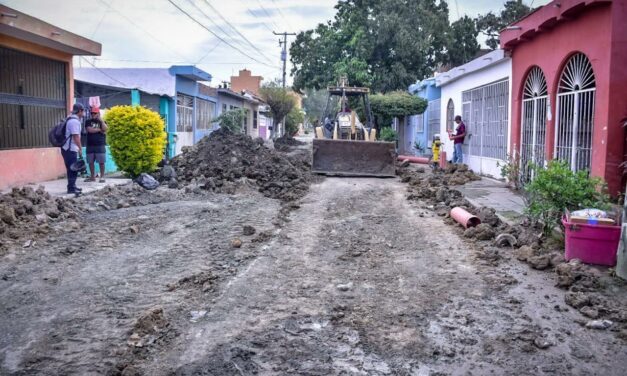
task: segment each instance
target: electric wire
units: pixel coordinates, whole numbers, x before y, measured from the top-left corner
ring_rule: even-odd
[[[285,21],[287,25],[291,30],[295,30],[291,24],[290,24],[289,20],[285,17],[283,13],[275,1],[276,0],[272,0],[272,1],[275,6],[275,7],[279,13],[279,14]]]
[[[226,19],[208,0],[203,0],[232,30],[233,30],[256,51],[262,55],[264,57],[270,62],[272,62],[272,59],[271,59],[262,51],[258,48],[245,36]]]
[[[273,25],[276,29],[280,29],[277,24],[273,21],[272,17],[265,7],[264,7],[260,1],[261,0],[257,0],[257,2],[261,8],[264,13],[265,13],[269,20]]]
[[[261,23],[271,34],[273,31],[265,22],[261,22]],[[255,18],[259,18],[249,9],[251,8],[247,8],[248,13]]]
[[[183,9],[172,0],[168,0],[171,4],[190,19],[213,35],[226,44],[243,55],[260,64],[263,65],[274,68],[275,66],[263,62],[249,55],[237,47],[225,40],[212,30],[207,27],[196,19],[191,15]]]
[[[137,24],[131,19],[121,12],[118,11],[114,8],[108,3],[103,0],[98,0],[102,3],[110,10],[114,12],[123,18],[138,29],[163,46],[177,54],[178,56],[183,58],[186,61],[194,61],[190,59],[176,50],[169,46],[161,40],[148,31]]]
[[[229,32],[225,30],[218,24],[207,14],[191,0],[188,0],[189,3],[206,18],[216,27],[224,34],[223,36],[236,42],[243,48],[248,48],[245,45],[231,35],[230,34]],[[209,54],[205,54],[201,59],[202,61]],[[211,51],[215,50],[216,47],[210,50]],[[222,43],[221,40],[220,43]]]
[[[83,56],[79,56],[79,58],[83,60],[88,64],[104,75],[125,87],[128,86],[123,82],[110,75],[101,69],[84,57]]]

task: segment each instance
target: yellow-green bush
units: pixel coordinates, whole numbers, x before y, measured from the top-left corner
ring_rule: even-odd
[[[108,110],[104,119],[108,125],[107,138],[112,157],[119,169],[133,176],[146,172],[150,172],[156,169],[157,165],[163,158],[166,136],[164,129],[164,122],[158,113],[141,106],[115,106]]]

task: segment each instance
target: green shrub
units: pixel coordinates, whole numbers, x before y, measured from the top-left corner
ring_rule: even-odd
[[[299,124],[304,123],[304,114],[302,110],[294,106],[287,115],[285,121],[285,131],[287,135],[291,136],[295,134],[299,131]]]
[[[166,140],[166,134],[163,121],[159,114],[147,108],[139,106],[115,106],[108,110],[104,119],[108,124],[107,138],[113,159],[118,167],[132,176],[136,176],[142,173],[154,171],[163,157]]]
[[[380,140],[389,142],[393,142],[397,140],[398,136],[396,131],[395,131],[390,127],[385,127],[381,129],[380,134]]]
[[[220,127],[228,129],[233,132],[236,133],[240,132],[246,117],[246,112],[242,109],[233,109],[228,111],[224,112],[218,117],[214,121],[218,123]]]
[[[501,177],[506,178],[509,183],[515,190],[519,190],[521,187],[521,172],[520,159],[516,153],[512,154],[507,154],[507,160],[503,163],[497,161],[496,165],[500,168],[500,173]]]
[[[545,235],[550,234],[556,225],[561,225],[561,217],[566,209],[571,211],[586,208],[608,209],[610,201],[609,197],[605,192],[605,183],[599,178],[590,178],[587,171],[581,171],[573,172],[565,161],[554,160],[549,162],[546,169],[538,166],[531,166],[535,173],[534,179],[525,186],[528,203],[526,210],[531,217],[543,222]]]

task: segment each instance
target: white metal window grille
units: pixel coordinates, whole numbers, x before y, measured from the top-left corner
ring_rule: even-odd
[[[591,165],[592,144],[596,83],[592,65],[586,56],[581,53],[577,53],[568,61],[562,73],[558,89],[556,115],[555,158],[568,162],[573,171],[584,170],[589,170]]]
[[[446,123],[446,129],[452,131],[454,128],[454,118],[455,114],[454,107],[454,103],[452,99],[449,99],[447,106]]]
[[[521,142],[520,155],[521,181],[525,183],[529,182],[533,177],[533,170],[529,165],[544,166],[545,157],[546,124],[547,110],[547,101],[548,95],[546,79],[541,69],[537,66],[532,68],[528,75],[524,85],[522,108]]]
[[[196,130],[207,130],[212,129],[212,125],[213,117],[215,109],[215,104],[212,102],[197,98],[196,121]]]
[[[193,122],[194,102],[194,98],[190,96],[181,94],[177,94],[177,107],[176,126],[177,132],[193,132]]]
[[[509,84],[509,80],[505,80],[462,92],[462,119],[466,127],[467,134],[463,149],[465,154],[496,159],[505,160],[507,156]]]
[[[409,119],[410,123],[410,124],[414,130],[415,133],[423,133],[424,131],[424,116],[425,115],[422,114],[418,115],[411,115]]]
[[[428,113],[428,144],[430,147],[434,135],[440,133],[440,124],[441,114],[440,116],[441,108],[441,99],[429,101],[427,109]]]

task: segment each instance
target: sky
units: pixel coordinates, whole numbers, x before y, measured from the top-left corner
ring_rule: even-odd
[[[335,13],[334,6],[338,0],[115,0],[0,0],[2,4],[102,44],[102,55],[98,57],[75,58],[75,67],[168,67],[172,65],[196,65],[213,76],[212,87],[217,85],[246,68],[268,80],[281,77],[281,67],[279,39],[273,32],[296,32],[311,29],[319,23],[332,19]],[[452,21],[466,14],[473,17],[481,13],[500,10],[500,0],[449,0],[450,17]],[[549,0],[524,0],[525,4],[536,6],[546,4]],[[289,73],[291,68],[288,57],[287,68],[289,85]],[[293,37],[288,37],[288,49]]]

